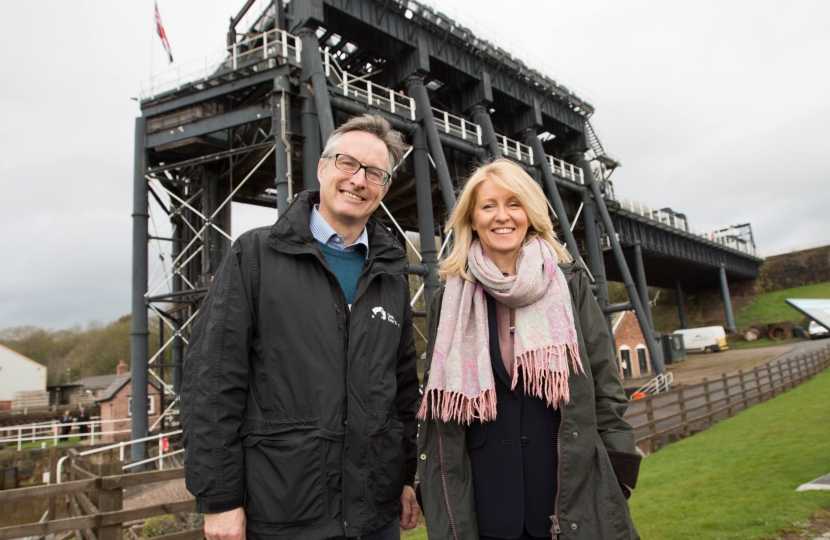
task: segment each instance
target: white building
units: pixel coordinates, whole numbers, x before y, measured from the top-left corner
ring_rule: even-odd
[[[20,396],[20,392],[45,392],[47,384],[47,368],[36,362],[0,344],[0,409],[9,408],[16,394]]]

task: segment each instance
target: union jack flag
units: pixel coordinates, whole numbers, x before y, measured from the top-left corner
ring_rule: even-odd
[[[173,59],[170,45],[163,26],[158,8],[157,3],[155,3],[155,20],[157,32],[162,42],[164,48],[168,55],[169,59],[169,63],[173,63]]]

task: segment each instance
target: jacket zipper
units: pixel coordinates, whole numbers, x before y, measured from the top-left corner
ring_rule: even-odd
[[[557,540],[561,532],[558,516],[559,512],[559,506],[562,478],[562,439],[564,428],[564,404],[560,399],[560,423],[557,440],[557,490],[555,500],[554,513],[551,517],[552,523],[551,535],[552,540]]]
[[[439,422],[436,419],[436,426],[438,435],[439,449],[439,460],[441,475],[443,489],[451,528],[454,540],[458,540],[457,531],[449,499],[446,477],[444,460],[443,441]]]

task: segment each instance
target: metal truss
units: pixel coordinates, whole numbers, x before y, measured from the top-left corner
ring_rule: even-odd
[[[600,307],[609,314],[607,280],[616,277],[625,282],[658,374],[663,369],[641,288],[682,274],[720,266],[721,279],[748,279],[755,273],[761,260],[728,244],[752,241],[743,228],[720,231],[720,243],[676,228],[678,213],[669,224],[654,221],[653,216],[631,216],[616,202],[610,176],[620,162],[606,152],[588,120],[594,108],[574,93],[446,17],[412,0],[296,0],[272,3],[243,35],[234,29],[245,9],[234,20],[227,48],[197,64],[156,78],[143,88],[142,115],[136,122],[136,163],[134,175],[133,298],[132,363],[134,402],[140,402],[149,379],[170,399],[156,424],[177,415],[182,360],[198,310],[214,275],[231,244],[230,203],[235,201],[271,207],[282,213],[296,192],[318,187],[316,172],[321,148],[334,128],[352,115],[370,112],[386,118],[411,144],[377,216],[418,255],[419,264],[410,264],[410,273],[423,278],[410,303],[427,307],[412,314],[425,317],[438,285],[437,263],[452,241],[451,233],[436,241],[471,165],[492,157],[505,157],[519,164],[543,186],[550,211],[574,259],[585,261]],[[158,352],[148,355],[148,313],[158,318],[161,338]],[[149,427],[139,411],[133,417],[133,439],[140,439]],[[150,273],[148,244],[151,240],[160,254]],[[406,234],[418,231],[421,247],[417,250]],[[639,264],[636,287],[628,267]],[[162,233],[158,224],[170,222],[171,234]],[[139,442],[134,453],[140,458],[144,449]],[[172,384],[163,373],[172,368]]]

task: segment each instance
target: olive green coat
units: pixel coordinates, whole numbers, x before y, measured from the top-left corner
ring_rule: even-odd
[[[576,540],[631,540],[640,538],[630,517],[627,501],[617,479],[634,488],[640,457],[636,454],[634,430],[623,418],[628,402],[620,381],[612,344],[604,318],[589,288],[588,275],[579,263],[559,264],[567,279],[573,305],[580,353],[585,373],[577,375],[571,371],[569,379],[570,401],[563,405],[560,436],[561,452],[560,470],[561,480],[558,508],[559,539]],[[457,423],[445,423],[431,419],[419,423],[418,452],[419,489],[429,538],[436,540],[478,540],[471,464],[466,448],[466,427]],[[443,292],[443,288],[433,295],[424,386],[428,378]]]

